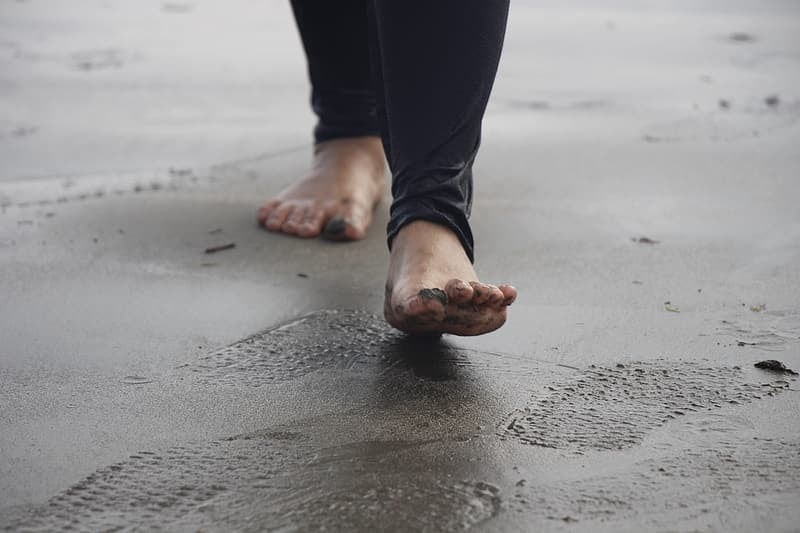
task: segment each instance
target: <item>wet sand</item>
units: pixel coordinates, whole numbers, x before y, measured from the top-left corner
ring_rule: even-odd
[[[129,527],[183,530],[332,529],[336,530],[795,531],[800,520],[800,400],[796,376],[753,366],[770,359],[800,371],[800,158],[800,13],[793,2],[675,2],[659,5],[617,1],[601,9],[580,2],[514,3],[505,53],[485,124],[473,217],[478,271],[487,279],[509,280],[521,290],[504,329],[481,338],[410,341],[379,319],[387,258],[383,236],[388,204],[384,201],[366,241],[348,244],[297,240],[263,232],[254,221],[259,203],[304,170],[310,155],[304,64],[288,8],[283,2],[206,4],[91,2],[60,8],[31,0],[4,5],[0,28],[0,387],[0,529],[95,530]]]

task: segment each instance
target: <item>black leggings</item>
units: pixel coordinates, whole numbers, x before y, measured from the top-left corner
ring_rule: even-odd
[[[380,135],[392,174],[393,201],[388,230],[388,245],[404,225],[415,220],[426,220],[444,225],[457,234],[472,261],[474,244],[468,221],[472,200],[472,167],[480,142],[482,117],[490,94],[502,48],[508,10],[508,0],[291,0],[307,57],[312,87],[312,106],[319,119],[314,131],[316,143],[338,138]]]

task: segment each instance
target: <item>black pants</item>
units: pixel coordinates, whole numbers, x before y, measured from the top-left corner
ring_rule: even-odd
[[[388,245],[404,225],[415,220],[426,220],[448,226],[459,238],[472,261],[474,245],[468,219],[472,202],[472,167],[480,143],[482,119],[491,90],[502,48],[508,10],[508,0],[291,0],[306,53],[312,85],[312,106],[319,119],[314,132],[316,143],[338,138],[380,134],[392,174],[393,201],[388,229]]]

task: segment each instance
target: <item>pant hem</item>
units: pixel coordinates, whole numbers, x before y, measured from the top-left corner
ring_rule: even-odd
[[[473,236],[465,215],[459,215],[462,220],[458,221],[454,217],[428,206],[421,207],[417,207],[401,213],[393,212],[389,223],[387,227],[387,245],[391,252],[393,241],[402,228],[410,223],[418,220],[422,220],[438,224],[444,226],[452,231],[459,239],[470,262],[474,264],[474,243]]]

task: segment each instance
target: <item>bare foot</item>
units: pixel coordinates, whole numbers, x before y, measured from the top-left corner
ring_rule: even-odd
[[[516,299],[517,290],[509,285],[494,286],[480,282],[460,242],[454,233],[444,226],[420,220],[404,226],[393,241],[385,298],[384,313],[386,320],[395,328],[411,334],[430,334],[449,333],[459,335],[478,335],[490,332],[502,326],[506,319],[507,308]]]
[[[321,235],[336,240],[362,240],[372,219],[372,212],[382,197],[386,186],[384,154],[380,138],[370,136],[327,141],[316,145],[312,170],[308,176],[285,189],[275,198],[267,202],[258,212],[258,221],[268,230],[309,238]]]

